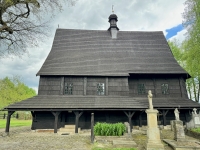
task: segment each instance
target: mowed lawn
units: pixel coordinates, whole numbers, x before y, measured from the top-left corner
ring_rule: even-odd
[[[31,126],[32,120],[19,120],[11,118],[10,126],[13,127],[27,126]],[[5,128],[6,126],[6,119],[0,119],[0,128]]]

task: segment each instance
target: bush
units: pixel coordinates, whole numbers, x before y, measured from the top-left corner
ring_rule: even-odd
[[[126,129],[125,125],[121,123],[110,124],[108,123],[100,123],[98,121],[94,127],[94,134],[98,136],[119,136],[123,135]]]

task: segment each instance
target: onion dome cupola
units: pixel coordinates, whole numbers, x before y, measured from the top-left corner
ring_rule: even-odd
[[[112,38],[112,39],[116,39],[117,37],[117,33],[119,29],[117,26],[117,24],[118,18],[116,14],[111,14],[108,19],[110,20],[108,21],[110,24],[110,26],[108,30],[110,31]]]

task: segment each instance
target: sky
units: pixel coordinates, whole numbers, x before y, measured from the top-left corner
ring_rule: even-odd
[[[39,77],[36,75],[39,70],[44,62],[49,53],[51,49],[55,32],[59,24],[59,28],[72,29],[102,30],[107,30],[109,27],[108,17],[112,14],[112,5],[114,5],[114,13],[118,16],[118,20],[117,24],[121,32],[122,31],[163,31],[164,34],[167,40],[172,40],[175,38],[180,41],[180,42],[184,40],[186,31],[182,25],[182,14],[184,11],[184,4],[185,0],[120,0],[76,0],[75,6],[71,6],[68,4],[63,5],[63,11],[55,14],[54,18],[50,18],[47,14],[45,19],[49,20],[49,36],[42,41],[37,48],[28,47],[29,53],[25,54],[20,58],[19,57],[5,58],[0,58],[0,79],[4,78],[7,76],[11,78],[14,76],[19,76],[26,85],[38,91]]]

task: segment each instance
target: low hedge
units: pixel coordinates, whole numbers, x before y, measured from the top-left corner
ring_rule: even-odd
[[[94,134],[97,136],[119,136],[123,135],[126,129],[125,125],[122,123],[117,123],[113,124],[109,123],[101,123],[97,122],[94,127]]]

